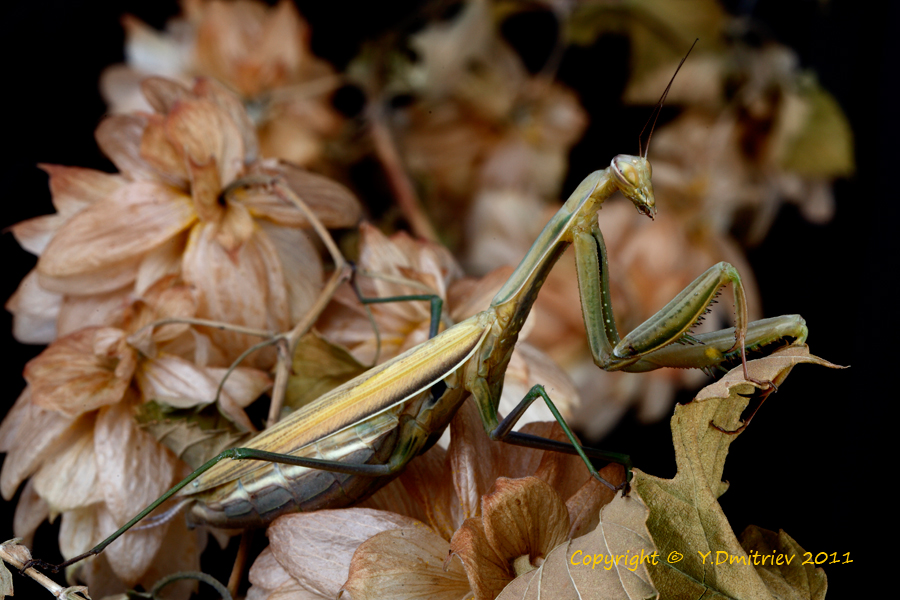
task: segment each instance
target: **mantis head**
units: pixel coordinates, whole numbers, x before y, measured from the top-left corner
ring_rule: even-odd
[[[633,202],[639,212],[653,219],[656,213],[654,193],[651,183],[651,167],[647,158],[650,140],[657,120],[668,93],[677,74],[689,54],[699,40],[695,39],[694,43],[682,59],[639,136],[639,155],[618,155],[611,161],[611,168],[616,186],[621,192]],[[641,143],[641,137],[649,124],[650,131],[645,147]]]
[[[651,182],[651,167],[649,161],[644,157],[620,154],[613,158],[611,164],[611,169],[616,186],[626,197],[632,201],[639,212],[653,219],[656,213],[654,193]]]

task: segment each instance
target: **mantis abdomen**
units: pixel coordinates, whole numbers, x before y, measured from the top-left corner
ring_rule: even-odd
[[[361,501],[389,482],[411,458],[425,451],[436,439],[433,434],[444,430],[467,395],[455,374],[478,347],[484,336],[485,313],[480,313],[379,368],[374,379],[370,370],[365,377],[351,380],[298,411],[248,444],[252,449],[278,447],[279,452],[300,458],[338,462],[350,465],[379,465],[386,472],[367,475],[336,472],[296,465],[247,461],[218,470],[214,467],[181,492],[192,500],[187,516],[191,523],[231,529],[263,526],[281,514],[347,506]],[[338,423],[325,432],[321,430],[326,417],[317,407],[333,405],[349,393],[357,406],[367,407],[365,416],[345,425]],[[418,364],[430,349],[441,349],[441,368],[435,369],[435,361],[426,368]],[[279,447],[280,429],[290,430],[291,447]],[[397,394],[399,388],[407,388],[409,394]],[[378,392],[386,389],[389,393],[380,398]],[[380,377],[384,385],[372,386]]]

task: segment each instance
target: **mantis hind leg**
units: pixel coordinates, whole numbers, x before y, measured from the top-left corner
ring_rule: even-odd
[[[87,552],[55,565],[36,559],[30,560],[24,568],[35,566],[57,572],[88,557],[97,555],[118,538],[146,517],[167,500],[222,460],[226,459],[241,460],[255,460],[308,467],[309,468],[345,474],[370,477],[382,477],[392,475],[404,467],[405,462],[396,462],[389,464],[354,464],[268,452],[250,448],[232,448],[222,452],[205,463],[186,477],[120,528]]]

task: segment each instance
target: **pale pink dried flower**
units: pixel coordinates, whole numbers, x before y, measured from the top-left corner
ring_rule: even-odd
[[[25,280],[7,306],[17,316],[16,334],[30,342],[46,342],[85,324],[74,317],[91,313],[90,325],[116,325],[121,317],[122,307],[162,277],[175,273],[196,291],[197,317],[275,332],[285,331],[307,311],[321,290],[322,266],[318,251],[303,229],[310,226],[302,212],[255,181],[280,179],[305,201],[327,227],[353,226],[361,209],[350,193],[338,184],[283,162],[259,160],[255,133],[239,100],[210,80],[200,80],[190,89],[162,78],[145,80],[143,90],[157,113],[112,116],[100,124],[96,135],[101,148],[120,170],[122,175],[108,175],[85,169],[47,166],[58,214],[22,222],[12,229],[24,247],[41,256],[34,273]],[[233,332],[210,329],[207,333],[229,362],[258,340]],[[261,352],[250,357],[251,365],[271,366],[273,352]]]
[[[138,90],[140,81],[151,75],[169,77],[186,83],[196,76],[213,77],[237,94],[247,106],[259,134],[262,154],[304,165],[316,162],[322,153],[324,140],[337,134],[343,121],[330,104],[330,96],[339,81],[329,65],[311,54],[309,28],[290,0],[282,0],[272,7],[256,1],[184,0],[184,16],[171,20],[164,32],[158,32],[134,17],[123,18],[126,35],[126,64],[109,67],[101,77],[101,89],[113,112],[121,113],[148,107]]]
[[[197,336],[184,324],[173,324],[153,329],[149,335],[136,338],[154,349],[154,356],[145,355],[129,344],[128,332],[112,327],[89,327],[61,337],[25,367],[26,388],[0,428],[0,451],[7,453],[0,476],[0,492],[9,501],[23,480],[31,476],[18,503],[15,534],[28,540],[43,520],[63,515],[59,541],[65,559],[85,552],[131,518],[139,507],[147,505],[187,473],[186,464],[138,426],[133,417],[138,406],[151,399],[184,408],[212,403],[224,370],[201,366],[167,352],[185,347],[185,340]],[[147,586],[166,573],[199,567],[199,554],[205,542],[197,533],[188,531],[182,519],[125,536],[107,552],[79,566],[79,577],[86,581],[95,595],[120,591],[138,583]],[[183,285],[157,285],[127,311],[126,325],[136,329],[159,318],[191,316],[193,309],[190,293]],[[243,427],[253,427],[242,410],[270,386],[269,376],[253,369],[238,368],[226,382],[218,401],[222,411]],[[191,585],[179,585],[178,597],[189,595]],[[161,547],[171,544],[180,550],[159,552]]]

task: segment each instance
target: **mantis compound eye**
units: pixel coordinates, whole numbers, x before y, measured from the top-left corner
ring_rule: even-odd
[[[622,193],[632,201],[641,213],[652,218],[656,211],[652,188],[650,181],[650,166],[648,161],[642,157],[626,155],[618,155],[612,160],[610,169],[614,176]]]
[[[626,159],[621,159],[617,156],[611,163],[612,171],[621,185],[628,187],[637,187],[639,184],[639,176],[637,170],[631,162]]]

